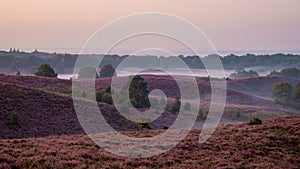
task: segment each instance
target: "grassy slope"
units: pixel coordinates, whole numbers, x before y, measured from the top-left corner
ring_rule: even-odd
[[[142,159],[131,159],[115,156],[105,151],[95,144],[86,135],[74,135],[54,136],[42,138],[13,139],[7,140],[0,140],[0,168],[8,168],[12,167],[17,168],[219,168],[300,168],[300,116],[292,116],[265,120],[262,125],[251,126],[244,124],[219,126],[217,130],[214,134],[206,143],[198,144],[199,129],[191,131],[184,141],[180,142],[176,147],[158,156]],[[159,131],[146,131],[142,132],[128,132],[127,135],[139,137],[154,135]]]

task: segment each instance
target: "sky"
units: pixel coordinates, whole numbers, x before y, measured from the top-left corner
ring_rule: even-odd
[[[14,0],[1,0],[0,5],[0,50],[7,50],[10,48],[18,48],[27,51],[31,51],[35,49],[51,52],[63,52],[78,53],[90,36],[102,26],[118,18],[140,12],[162,12],[178,16],[187,20],[195,25],[206,34],[219,52],[224,51],[254,51],[291,52],[300,51],[300,0],[197,0],[98,0],[28,0],[24,1]]]

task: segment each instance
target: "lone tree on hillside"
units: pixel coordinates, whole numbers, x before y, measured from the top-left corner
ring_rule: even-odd
[[[114,76],[115,70],[112,65],[108,64],[107,64],[103,66],[102,67],[99,74],[100,74],[100,78],[111,77],[113,77]]]
[[[95,67],[85,67],[81,68],[78,75],[78,79],[89,78],[98,78],[98,74]]]
[[[278,103],[284,104],[288,104],[290,101],[290,99],[292,94],[293,88],[291,84],[290,83],[280,82],[275,84],[272,90],[272,97],[276,99],[274,100]]]
[[[147,82],[145,82],[145,79],[138,75],[137,75],[132,78],[132,79],[129,86],[129,97],[131,102],[134,107],[139,108],[149,108],[151,105],[148,96],[149,92],[147,88]]]
[[[57,77],[58,75],[51,67],[51,66],[47,64],[43,64],[39,66],[37,70],[37,72],[35,72],[35,76],[39,76],[50,77]]]

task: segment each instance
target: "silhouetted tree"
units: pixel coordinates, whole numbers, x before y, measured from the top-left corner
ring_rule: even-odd
[[[53,77],[57,77],[58,75],[51,67],[51,66],[47,64],[44,64],[40,65],[40,66],[35,74],[37,76]]]
[[[131,102],[134,107],[139,108],[149,108],[150,106],[150,102],[148,96],[149,92],[147,88],[147,82],[145,82],[144,78],[140,77],[142,76],[137,75],[132,78],[129,88],[129,97]]]
[[[115,70],[111,64],[105,64],[107,65],[103,65],[101,69],[99,75],[100,73],[100,78],[111,77],[113,77],[115,72]]]

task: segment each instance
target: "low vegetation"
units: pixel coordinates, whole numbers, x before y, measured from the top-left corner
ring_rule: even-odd
[[[277,118],[264,121],[262,125],[249,125],[245,124],[227,125],[219,126],[212,136],[205,142],[200,144],[198,140],[199,136],[200,130],[192,130],[185,139],[169,151],[154,157],[137,159],[133,159],[114,155],[106,151],[97,145],[85,135],[71,135],[51,136],[39,138],[28,138],[5,140],[0,140],[0,168],[104,168],[126,168],[130,169],[137,168],[216,168],[300,168],[299,156],[300,148],[300,133],[299,116],[293,116],[291,117]],[[135,131],[123,133],[132,137],[149,137],[157,134],[162,131],[148,130],[143,131]],[[159,144],[154,148],[159,149],[165,149],[164,144]],[[113,145],[118,143],[116,143],[108,138],[107,141]]]
[[[111,88],[112,87],[108,86],[106,87],[100,91],[96,92],[96,101],[99,102],[100,102],[112,105],[113,103],[113,101],[111,93]]]
[[[150,125],[151,120],[148,118],[141,118],[140,121],[139,119],[137,123],[136,121],[137,124],[141,129],[142,130],[146,128],[147,129],[152,129]]]
[[[252,119],[247,123],[250,125],[261,125],[262,124],[262,120],[261,120],[258,118],[254,118]]]

